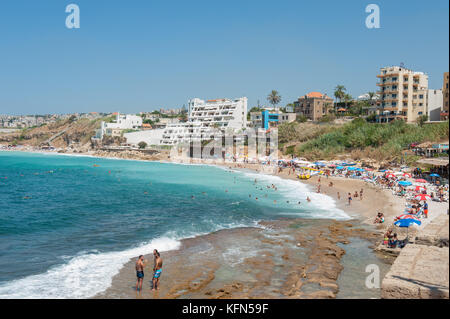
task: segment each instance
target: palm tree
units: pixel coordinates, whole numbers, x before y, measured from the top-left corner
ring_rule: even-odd
[[[376,94],[375,92],[371,92],[371,91],[367,93],[368,95],[368,100],[371,101],[373,100]]]
[[[344,98],[345,93],[346,89],[344,85],[337,85],[335,89],[334,94],[335,98],[339,100],[339,103],[341,103],[343,98]]]
[[[273,89],[269,95],[268,95],[267,99],[272,106],[274,107],[281,102],[281,97],[278,92],[279,91],[274,90]]]
[[[353,100],[353,97],[349,94],[344,94],[343,98],[344,100],[346,110],[348,106],[348,102],[349,102]]]

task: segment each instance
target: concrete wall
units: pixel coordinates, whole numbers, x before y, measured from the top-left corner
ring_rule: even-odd
[[[443,103],[443,95],[442,90],[428,90],[428,107],[427,112],[429,121],[439,121],[440,119],[440,113],[442,109]]]
[[[127,140],[127,143],[136,145],[141,142],[143,141],[144,142],[148,144],[146,145],[161,145],[160,141],[162,140],[162,137],[164,129],[153,129],[155,130],[139,131],[140,132],[125,133],[124,136]]]

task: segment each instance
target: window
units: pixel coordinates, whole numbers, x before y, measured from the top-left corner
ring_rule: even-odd
[[[419,99],[423,99],[425,97],[423,95],[419,95]]]

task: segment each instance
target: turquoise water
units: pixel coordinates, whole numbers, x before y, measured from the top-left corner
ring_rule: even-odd
[[[111,283],[111,279],[130,258],[151,252],[154,248],[164,251],[178,248],[180,239],[232,227],[255,226],[257,221],[286,217],[346,218],[346,214],[336,208],[332,199],[323,195],[310,193],[306,186],[296,181],[284,181],[274,176],[262,176],[251,173],[231,171],[219,167],[105,159],[89,157],[39,154],[14,152],[0,152],[0,298],[83,298],[92,296],[106,289]],[[315,204],[306,204],[305,197],[310,196]],[[265,187],[272,184],[277,185],[278,191]]]

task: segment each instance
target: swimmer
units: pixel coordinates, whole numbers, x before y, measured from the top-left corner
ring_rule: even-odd
[[[309,195],[306,200],[309,202],[311,202],[311,198],[310,200]]]

